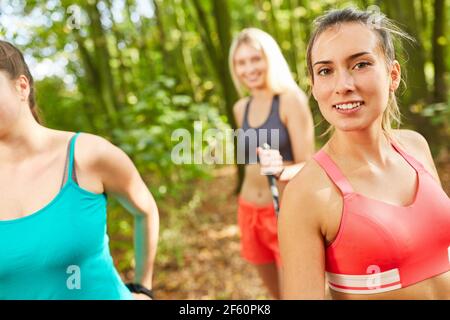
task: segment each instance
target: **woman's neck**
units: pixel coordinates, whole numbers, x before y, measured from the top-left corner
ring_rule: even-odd
[[[391,146],[390,141],[381,127],[362,131],[354,131],[348,132],[336,130],[328,142],[328,148],[332,154],[343,161],[359,163],[375,163],[381,166],[386,164]]]
[[[0,163],[19,161],[27,157],[34,151],[39,150],[45,142],[44,139],[47,129],[36,122],[30,113],[31,118],[26,116],[22,117],[10,127],[7,131],[0,134]]]
[[[253,99],[262,100],[269,99],[273,97],[274,93],[273,91],[266,87],[262,88],[257,88],[250,90],[250,93],[253,98]]]

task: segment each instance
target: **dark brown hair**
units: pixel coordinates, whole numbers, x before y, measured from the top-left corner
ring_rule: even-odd
[[[26,63],[21,51],[14,46],[8,42],[0,40],[0,70],[6,72],[9,76],[11,80],[16,80],[22,75],[28,79],[30,90],[28,101],[30,109],[34,117],[38,123],[41,123],[39,112],[35,99],[34,84],[33,78]]]

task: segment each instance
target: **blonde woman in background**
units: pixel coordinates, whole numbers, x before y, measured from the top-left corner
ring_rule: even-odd
[[[293,79],[287,63],[274,39],[264,31],[254,28],[249,28],[241,31],[235,38],[230,49],[229,60],[230,71],[237,90],[242,98],[235,103],[234,114],[237,124],[240,128],[238,136],[238,162],[245,163],[245,176],[238,202],[238,221],[241,233],[241,255],[248,262],[255,265],[262,280],[274,299],[278,299],[280,295],[280,280],[281,263],[278,242],[276,217],[267,178],[262,175],[257,153],[261,152],[260,147],[266,142],[278,151],[281,156],[277,167],[285,169],[279,180],[288,180],[298,169],[298,164],[306,161],[314,153],[314,132],[312,116],[308,106],[308,101],[306,96]]]

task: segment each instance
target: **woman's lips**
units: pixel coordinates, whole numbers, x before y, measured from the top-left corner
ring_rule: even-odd
[[[361,109],[364,104],[364,102],[360,102],[358,106],[352,108],[346,109],[339,108],[334,105],[333,108],[336,111],[341,114],[352,114],[357,112]]]
[[[260,76],[255,76],[257,77],[249,77],[245,79],[249,82],[255,82],[259,80],[260,80]]]

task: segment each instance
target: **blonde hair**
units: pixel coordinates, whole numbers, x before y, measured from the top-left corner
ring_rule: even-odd
[[[307,51],[307,67],[313,84],[315,75],[313,74],[311,56],[312,48],[318,36],[328,29],[337,25],[344,23],[358,22],[364,24],[375,32],[379,40],[381,51],[383,52],[387,66],[391,65],[395,58],[395,54],[394,41],[396,38],[414,41],[412,37],[398,27],[389,19],[385,15],[368,11],[363,11],[353,8],[347,8],[339,10],[333,10],[318,18],[314,22],[316,27],[309,41]],[[390,91],[389,96],[388,105],[383,114],[382,121],[382,130],[389,136],[392,129],[392,124],[398,128],[401,123],[401,115],[396,98],[395,92]],[[323,135],[324,135],[334,130],[331,125]]]
[[[278,94],[283,92],[290,88],[298,88],[298,86],[293,78],[288,65],[282,53],[280,48],[274,39],[268,33],[256,28],[246,28],[241,31],[234,39],[231,45],[229,53],[229,66],[232,79],[236,89],[242,98],[245,94],[247,89],[239,79],[235,71],[234,64],[234,55],[241,44],[246,44],[262,52],[266,59],[268,67],[267,74],[267,85],[274,93]]]

